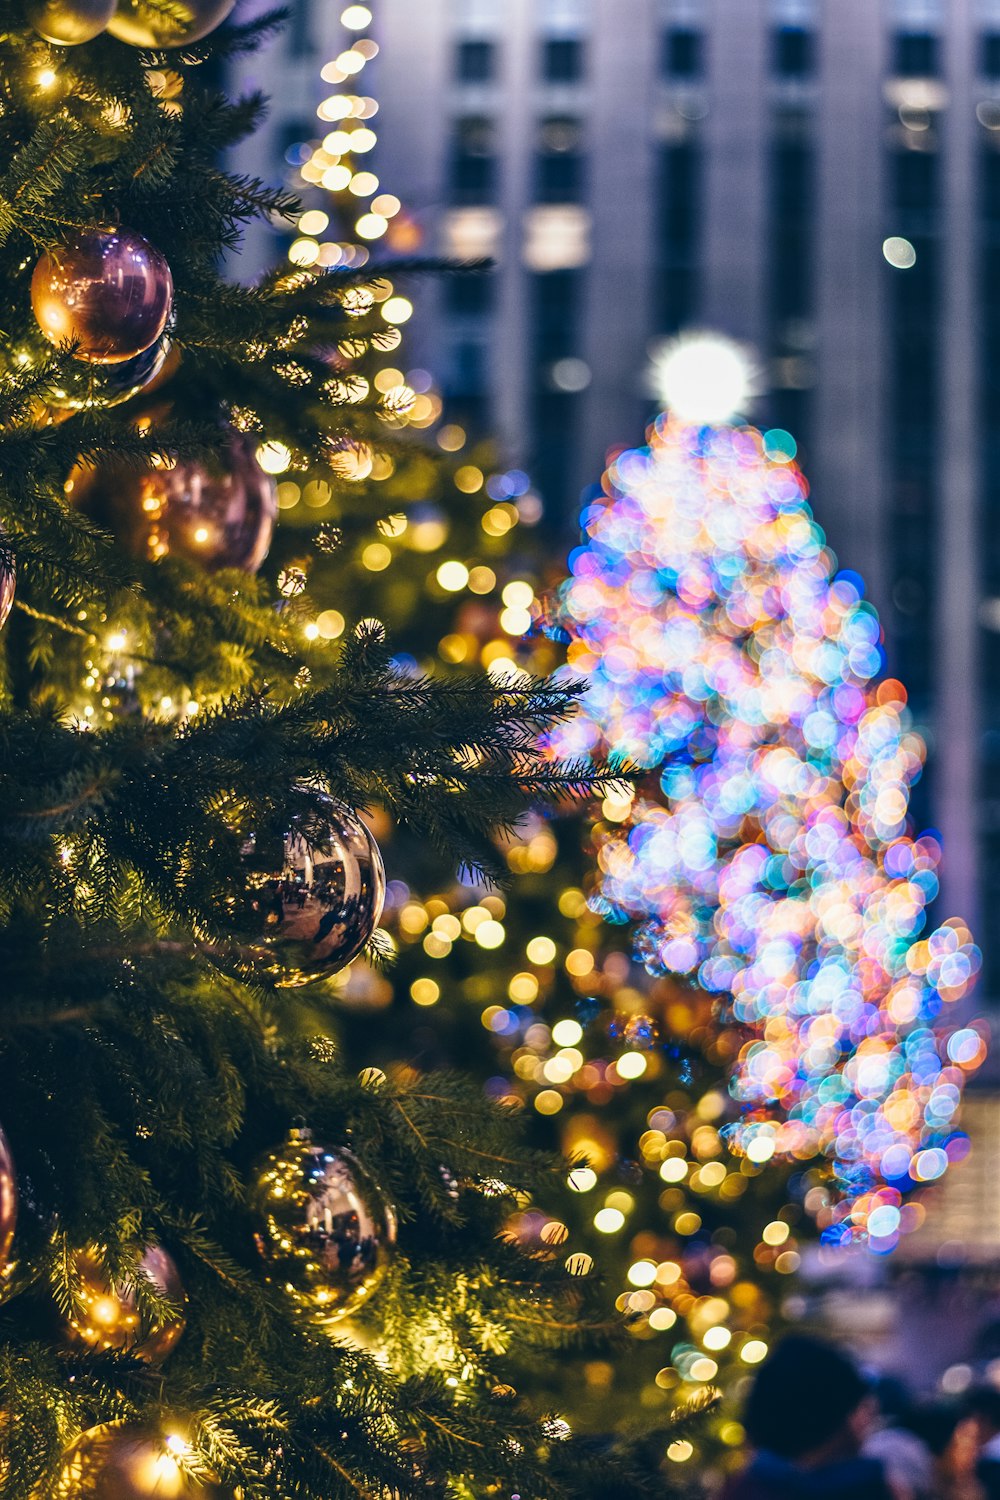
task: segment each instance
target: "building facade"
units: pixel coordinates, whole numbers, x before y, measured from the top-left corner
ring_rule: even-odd
[[[916,803],[921,824],[940,828],[946,853],[940,915],[962,914],[981,936],[987,960],[986,992],[1000,994],[1000,921],[1000,691],[1000,327],[1000,0],[423,0],[368,0],[378,52],[365,87],[379,99],[373,164],[383,186],[401,199],[422,252],[495,259],[491,276],[432,278],[422,286],[407,346],[436,377],[460,420],[498,434],[509,458],[533,473],[554,528],[569,532],[581,494],[599,477],[609,448],[637,443],[653,406],[646,384],[650,349],[686,328],[715,328],[748,344],[760,366],[754,420],[795,436],[818,516],[842,565],[863,575],[885,625],[888,669],[903,681],[932,757]],[[274,101],[270,163],[244,163],[265,177],[304,140],[322,135],[320,64],[344,47],[339,5],[294,0],[291,30],[255,66]]]

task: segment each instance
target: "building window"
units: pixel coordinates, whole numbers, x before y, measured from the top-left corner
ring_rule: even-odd
[[[584,189],[584,160],[582,150],[582,128],[579,120],[562,116],[547,118],[541,122],[536,159],[535,180],[535,201],[542,203],[575,203],[581,201]]]
[[[775,29],[773,41],[773,69],[776,76],[784,78],[800,78],[809,76],[815,72],[815,33],[800,27],[782,26]]]
[[[674,27],[667,30],[663,36],[662,75],[668,78],[701,78],[704,73],[704,37],[701,31],[687,27]]]
[[[442,223],[446,255],[461,260],[475,260],[481,258],[495,258],[499,253],[504,222],[501,213],[494,207],[476,206],[452,209],[445,216]]]
[[[1000,77],[1000,32],[988,32],[983,35],[981,45],[981,76],[993,78]]]
[[[495,133],[493,123],[489,118],[477,116],[459,118],[454,124],[450,170],[450,197],[453,204],[465,205],[489,203],[495,199],[497,190],[497,162],[495,152]]]
[[[525,214],[523,256],[525,264],[532,270],[540,272],[575,269],[586,265],[590,258],[590,216],[584,208],[570,204],[536,206]]]
[[[702,254],[701,228],[702,167],[700,150],[695,140],[689,139],[662,148],[658,165],[655,201],[656,209],[656,255],[654,289],[654,319],[657,333],[673,333],[696,319],[698,298],[698,270]]]
[[[495,279],[487,273],[451,274],[445,281],[445,302],[447,310],[451,315],[483,317],[490,313],[494,302]]]
[[[894,73],[900,77],[930,77],[937,76],[940,66],[938,37],[930,33],[904,32],[896,34],[894,50]]]
[[[460,82],[479,83],[492,81],[496,75],[496,46],[492,40],[461,40],[457,46],[455,58],[455,77]]]
[[[447,394],[458,399],[481,399],[487,391],[486,351],[480,342],[464,340],[452,347],[450,360],[446,361],[445,389]]]
[[[584,73],[584,45],[582,40],[576,37],[544,38],[542,45],[542,76],[545,81],[559,83],[575,83],[582,80]]]
[[[291,56],[299,58],[311,55],[316,48],[311,33],[312,8],[308,0],[293,0],[290,9],[289,21],[286,32],[287,49]]]
[[[577,344],[583,287],[583,272],[568,269],[530,276],[533,383],[531,406],[531,472],[552,515],[569,514],[571,499],[569,482],[577,461],[579,397],[575,392],[554,388],[551,374],[553,365],[564,360],[577,360]]]

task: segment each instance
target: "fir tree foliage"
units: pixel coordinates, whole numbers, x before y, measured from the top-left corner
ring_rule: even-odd
[[[237,941],[246,838],[316,814],[322,789],[352,808],[380,807],[453,860],[495,873],[494,835],[533,802],[616,782],[618,771],[539,762],[534,741],[573,709],[573,685],[473,672],[439,681],[394,666],[380,626],[362,623],[340,649],[304,630],[301,607],[272,581],[282,548],[260,576],[203,570],[177,557],[137,562],[73,504],[66,482],[77,463],[116,464],[121,476],[190,459],[221,470],[227,430],[280,446],[293,473],[339,492],[344,451],[397,441],[380,398],[351,376],[351,361],[390,338],[364,275],[295,270],[246,286],[222,280],[218,262],[251,217],[291,212],[287,194],[220,169],[221,155],[261,119],[262,99],[225,100],[212,85],[212,61],[254,43],[273,17],[164,54],[143,53],[105,36],[72,50],[49,46],[32,29],[23,5],[7,0],[0,9],[0,521],[18,575],[15,609],[0,639],[0,1120],[16,1161],[21,1210],[13,1266],[0,1307],[0,1495],[84,1494],[61,1477],[67,1446],[98,1423],[134,1423],[167,1445],[179,1474],[252,1497],[587,1495],[621,1463],[623,1493],[643,1492],[632,1455],[582,1450],[559,1422],[527,1407],[502,1379],[506,1354],[580,1338],[588,1316],[581,1282],[558,1256],[528,1255],[502,1231],[521,1195],[549,1179],[551,1163],[521,1149],[508,1112],[456,1075],[392,1078],[346,1070],[325,1021],[325,993],[274,990]],[[264,1281],[247,1197],[254,1162],[304,1118],[318,1138],[348,1145],[399,1209],[400,1252],[364,1315],[324,1333],[297,1318],[282,1289]],[[74,368],[75,348],[49,348],[34,325],[28,288],[36,259],[92,226],[127,226],[164,253],[174,276],[178,369],[148,400],[66,416],[46,400]],[[139,1273],[139,1259],[154,1242],[175,1257],[188,1298],[184,1338],[161,1370],[129,1352],[84,1353],[65,1332],[82,1294],[77,1250],[91,1247],[108,1278],[133,1287],[144,1329],[175,1312]],[[368,524],[383,514],[374,491]]]

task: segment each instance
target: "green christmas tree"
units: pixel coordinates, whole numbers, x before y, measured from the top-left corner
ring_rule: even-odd
[[[0,700],[0,1272],[0,1491],[6,1495],[465,1495],[582,1496],[608,1490],[609,1456],[573,1441],[563,1421],[523,1405],[507,1379],[509,1347],[550,1349],[587,1328],[578,1261],[530,1254],[503,1231],[518,1203],[553,1177],[549,1160],[521,1148],[508,1111],[456,1074],[389,1079],[378,1066],[348,1067],[335,1039],[335,975],[374,938],[385,882],[380,850],[357,810],[372,808],[446,859],[485,874],[499,867],[493,835],[535,801],[616,782],[608,773],[538,760],[534,744],[573,707],[571,685],[479,671],[433,679],[394,659],[370,605],[312,596],[301,560],[305,529],[273,527],[292,485],[321,500],[315,519],[349,493],[357,532],[401,507],[364,482],[395,462],[397,404],[353,367],[397,337],[382,315],[377,271],[295,267],[248,286],[220,279],[218,263],[252,217],[294,212],[286,193],[222,172],[218,158],[258,122],[263,101],[220,97],[209,65],[254,44],[262,28],[226,24],[228,0],[9,3],[0,40],[2,84],[0,427],[3,688]],[[619,1483],[634,1494],[644,1481],[625,1455]]]

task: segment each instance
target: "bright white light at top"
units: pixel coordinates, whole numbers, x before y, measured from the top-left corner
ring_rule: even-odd
[[[670,413],[683,422],[700,425],[719,424],[745,414],[754,393],[755,370],[746,348],[721,335],[709,331],[682,335],[665,343],[653,354],[650,381],[653,393]]]

